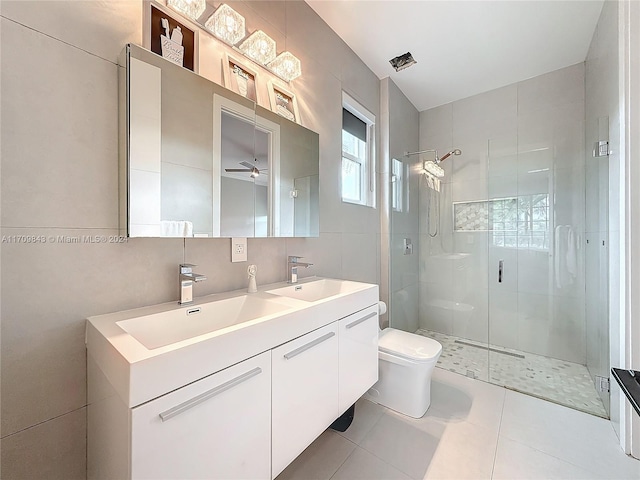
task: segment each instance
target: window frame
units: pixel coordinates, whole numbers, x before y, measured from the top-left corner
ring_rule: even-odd
[[[375,115],[356,100],[345,92],[342,92],[342,107],[360,120],[366,124],[365,158],[362,159],[342,150],[340,161],[340,195],[342,202],[346,203],[376,208],[375,152]],[[360,201],[344,197],[342,185],[343,183],[343,158],[361,164]],[[343,131],[341,128],[341,141]]]

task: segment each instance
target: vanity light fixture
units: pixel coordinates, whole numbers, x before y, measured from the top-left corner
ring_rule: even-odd
[[[167,5],[177,11],[181,13],[194,20],[197,20],[204,12],[206,8],[206,0],[167,0]]]
[[[218,38],[231,45],[234,45],[245,37],[245,18],[226,4],[221,4],[218,8],[205,23],[205,28]]]
[[[287,51],[277,56],[268,66],[276,75],[288,82],[300,76],[301,74],[301,64],[299,59],[289,52]]]
[[[276,58],[276,44],[274,40],[261,30],[257,30],[239,45],[239,49],[248,57],[257,62],[263,65],[266,65]]]
[[[288,51],[283,52],[277,56],[276,42],[261,30],[255,31],[237,47],[234,46],[246,36],[245,18],[228,5],[223,3],[215,11],[204,23],[204,28],[216,37],[231,46],[238,49],[242,54],[256,63],[265,67],[282,79],[289,82],[301,75],[301,61]],[[205,0],[167,0],[167,5],[184,15],[194,20],[202,26],[198,19],[205,12],[207,5]]]

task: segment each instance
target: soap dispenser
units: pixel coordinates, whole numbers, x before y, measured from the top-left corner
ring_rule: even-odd
[[[257,266],[255,265],[249,265],[248,268],[248,276],[249,282],[248,289],[248,293],[256,293],[257,291],[256,275],[257,271]]]

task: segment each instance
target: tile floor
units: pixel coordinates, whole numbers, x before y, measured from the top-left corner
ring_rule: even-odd
[[[640,462],[623,454],[610,421],[437,368],[433,374],[431,407],[423,418],[413,419],[365,400],[357,402],[354,423],[342,434],[328,429],[284,471],[278,476],[276,480],[307,480],[466,479],[542,479],[546,480],[563,479],[640,479]]]
[[[489,352],[484,348],[480,348],[455,342],[456,340],[481,346],[487,346],[479,342],[422,329],[415,333],[435,339],[443,345],[443,352],[438,362],[439,367],[464,375],[471,371],[475,378],[530,394],[595,415],[607,418],[607,413],[599,396],[586,366],[530,353],[501,347],[491,347],[499,350],[524,356],[523,358],[496,352]]]

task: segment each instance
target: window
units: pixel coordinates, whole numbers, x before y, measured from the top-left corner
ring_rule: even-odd
[[[393,211],[403,212],[405,205],[405,198],[404,200],[405,192],[405,184],[409,174],[405,173],[407,166],[401,161],[394,158],[392,162],[391,189],[391,204]]]
[[[375,117],[361,105],[347,94],[343,93],[342,149],[341,188],[341,195],[344,202],[374,207],[375,201],[374,138],[375,124]]]

